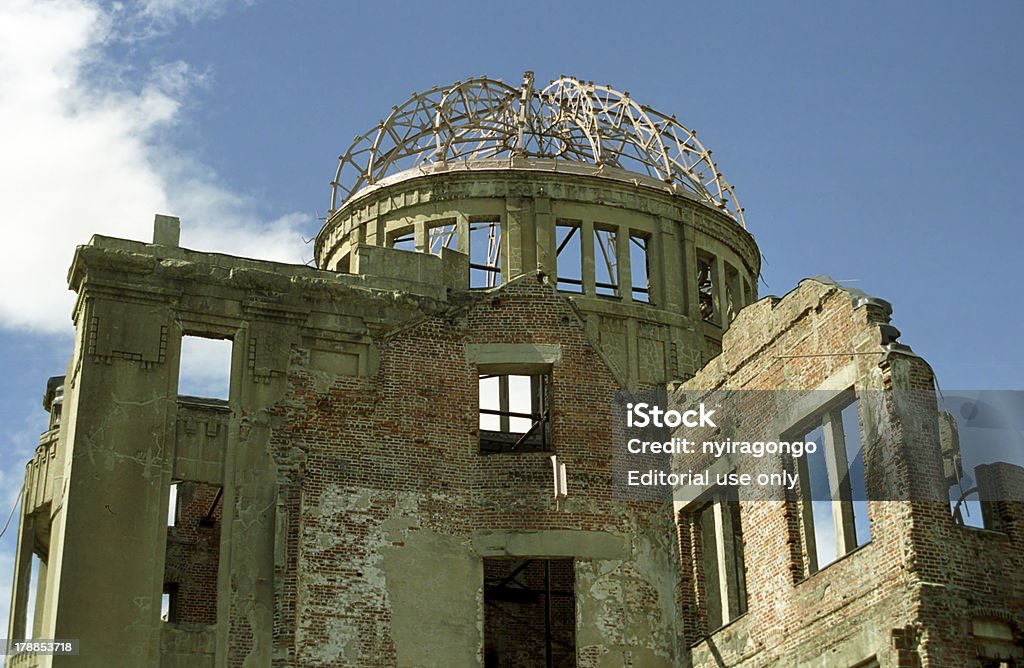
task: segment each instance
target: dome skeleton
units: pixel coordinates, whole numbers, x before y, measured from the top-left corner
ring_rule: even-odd
[[[485,76],[437,88],[413,95],[375,127],[357,137],[341,157],[332,188],[330,215],[364,189],[393,174],[419,167],[485,160],[527,158],[565,161],[617,168],[662,181],[671,192],[683,191],[725,213],[745,227],[743,215],[732,186],[728,184],[695,134],[670,117],[632,100],[628,93],[563,76],[537,92],[532,72],[527,72],[519,89]]]

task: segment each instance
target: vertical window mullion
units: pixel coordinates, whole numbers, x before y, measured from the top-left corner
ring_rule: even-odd
[[[509,375],[503,375],[499,377],[498,387],[499,393],[499,410],[506,414],[499,415],[500,429],[503,432],[510,432],[510,419],[507,413],[510,409],[509,390]]]
[[[852,497],[849,480],[849,466],[847,460],[845,440],[841,413],[838,409],[827,413],[823,418],[823,425],[825,436],[825,451],[830,493],[833,504],[833,518],[835,530],[836,550],[837,557],[856,549],[856,533],[853,514]]]
[[[723,625],[731,621],[730,610],[730,601],[729,570],[727,561],[726,528],[725,514],[721,497],[716,497],[713,503],[713,509],[716,557],[718,572],[719,593],[721,606],[721,617]]]

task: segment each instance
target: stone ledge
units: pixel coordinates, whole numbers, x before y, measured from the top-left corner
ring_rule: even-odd
[[[606,559],[625,559],[630,554],[626,537],[609,533],[571,530],[551,530],[549,531],[475,531],[472,536],[472,542],[475,552],[482,557],[568,557]]]

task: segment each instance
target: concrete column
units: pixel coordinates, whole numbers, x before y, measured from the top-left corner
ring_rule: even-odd
[[[726,300],[725,287],[725,265],[724,260],[720,255],[716,255],[714,261],[712,270],[713,292],[714,309],[715,315],[713,321],[721,326],[723,330],[727,328],[729,323],[725,309]]]
[[[178,340],[165,334],[174,327],[168,305],[109,302],[92,297],[87,286],[81,288],[83,299],[75,319],[79,329],[75,357],[81,361],[74,374],[68,376],[64,418],[69,422],[62,511],[55,514],[48,568],[52,590],[46,593],[46,618],[41,620],[42,632],[50,638],[79,638],[93,665],[158,666],[160,653],[159,618],[166,522],[160,511],[166,507],[164,478],[168,469],[175,428]],[[75,665],[79,657],[52,657],[54,666]]]
[[[365,231],[367,239],[366,243],[379,246],[386,246],[386,240],[385,229],[386,225],[385,220],[380,216],[365,224]]]
[[[34,518],[25,515],[26,499],[23,499],[20,517],[14,575],[14,584],[12,593],[8,633],[7,638],[12,639],[22,639],[26,637],[27,623],[27,609],[29,590],[31,582],[31,572],[34,537]]]
[[[297,328],[287,323],[271,322],[250,322],[237,334],[232,357],[231,421],[225,464],[225,471],[219,589],[229,595],[218,597],[218,617],[216,665],[227,665],[228,651],[245,656],[245,666],[270,666],[272,660],[277,489],[277,468],[270,449],[271,421],[267,408],[281,400],[287,390],[286,373],[292,344],[299,340]]]
[[[682,226],[675,221],[662,217],[657,217],[656,232],[651,237],[649,255],[651,294],[651,302],[666,310],[685,314],[685,302],[684,287],[688,284],[687,277],[690,267],[686,262],[683,253],[683,243],[680,233]]]
[[[619,293],[624,302],[630,303],[633,301],[632,296],[632,283],[630,249],[630,231],[628,227],[619,227],[616,232],[616,270],[618,274],[617,281],[619,288]]]
[[[429,242],[427,231],[426,222],[421,220],[414,223],[414,243],[415,249],[419,252],[424,253],[430,250],[428,246]]]
[[[48,586],[48,569],[47,562],[40,557],[37,562],[38,564],[38,573],[37,573],[34,609],[34,618],[32,621],[32,638],[43,638],[42,630],[44,625],[44,618],[46,594]]]
[[[556,241],[555,220],[551,214],[550,199],[545,196],[539,196],[534,199],[534,214],[533,225],[536,243],[536,264],[538,269],[546,272],[550,277],[552,281],[556,280],[557,263],[556,258]]]
[[[701,321],[697,291],[696,277],[697,267],[697,252],[694,237],[694,231],[692,225],[685,223],[681,226],[682,236],[681,257],[682,255],[680,290],[682,296],[681,307],[683,312],[692,320],[697,323]]]
[[[595,257],[594,224],[592,220],[584,220],[581,224],[581,239],[580,241],[582,270],[581,274],[583,286],[583,293],[590,296],[596,295],[595,278]]]
[[[536,264],[535,245],[531,227],[531,218],[527,203],[522,197],[514,196],[507,196],[505,202],[505,219],[503,227],[501,244],[502,248],[502,262],[503,282],[526,271],[532,271]]]
[[[468,256],[469,255],[470,243],[469,218],[466,214],[459,212],[456,219],[457,241],[457,246],[456,250]]]

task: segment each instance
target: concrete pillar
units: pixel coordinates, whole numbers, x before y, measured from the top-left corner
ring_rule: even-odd
[[[556,222],[551,214],[550,198],[543,196],[536,196],[534,200],[534,210],[533,225],[536,243],[536,265],[538,269],[544,271],[550,276],[552,281],[556,280],[557,263],[556,258],[556,233],[555,228]]]
[[[616,230],[616,270],[618,275],[617,280],[619,287],[619,293],[624,302],[630,303],[633,301],[632,296],[632,283],[630,249],[630,231],[628,227],[621,227]]]
[[[590,220],[584,220],[581,224],[581,241],[580,245],[581,251],[581,261],[582,263],[581,272],[583,287],[583,293],[590,296],[596,295],[595,278],[595,254],[594,223]]]
[[[245,666],[270,666],[273,647],[273,597],[277,519],[277,468],[270,449],[271,419],[267,409],[282,399],[287,389],[285,378],[292,346],[299,338],[296,326],[277,322],[252,322],[242,328],[235,341],[232,359],[231,423],[225,462],[223,521],[219,581],[221,590],[229,594],[218,598],[218,626],[215,658],[217,665],[228,665],[228,651],[245,656]]]
[[[690,268],[683,255],[682,226],[678,223],[664,217],[658,217],[656,221],[655,232],[651,239],[649,251],[651,294],[651,303],[671,312],[686,314],[684,288],[688,283],[687,279]]]
[[[680,290],[683,298],[681,304],[683,312],[693,321],[697,323],[701,321],[696,281],[697,263],[697,252],[694,237],[694,230],[692,224],[684,223],[680,228],[682,232],[682,245],[681,252],[682,256]]]
[[[721,255],[715,255],[712,271],[714,310],[715,316],[712,321],[721,326],[723,330],[728,328],[728,319],[726,311],[725,265],[724,260]]]
[[[31,580],[32,559],[34,538],[34,518],[25,515],[26,500],[23,498],[20,516],[14,575],[14,584],[12,593],[8,633],[7,638],[12,639],[22,639],[26,637],[27,625],[27,612],[29,591]]]
[[[160,511],[166,507],[164,479],[175,426],[178,345],[165,338],[173,320],[169,308],[161,304],[112,303],[92,297],[85,286],[76,319],[78,334],[75,358],[81,361],[74,374],[68,377],[65,408],[69,429],[63,475],[65,492],[62,510],[55,515],[49,565],[52,592],[47,592],[46,618],[41,621],[43,634],[54,638],[78,638],[94,665],[159,665],[159,618],[166,522]],[[52,657],[54,666],[75,664],[79,657]]]

